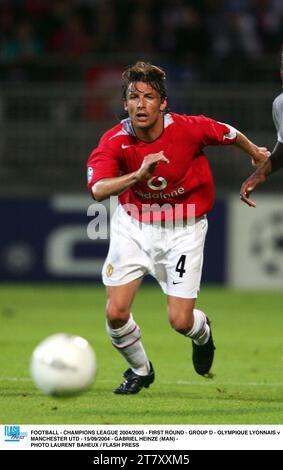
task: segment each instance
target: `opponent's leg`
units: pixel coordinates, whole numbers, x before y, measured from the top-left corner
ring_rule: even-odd
[[[154,373],[152,365],[149,361],[141,341],[141,335],[139,326],[135,322],[131,313],[131,307],[136,293],[142,281],[142,277],[127,284],[113,287],[107,287],[107,306],[106,310],[107,318],[107,330],[116,349],[120,352],[127,362],[130,367],[124,374],[125,381],[113,392],[119,394],[131,394],[138,393],[144,387],[148,387],[154,380]]]
[[[190,299],[180,298],[172,296],[168,296],[168,315],[171,326],[178,332],[192,339],[193,352],[192,357],[194,367],[197,373],[201,375],[205,375],[208,374],[213,363],[215,346],[214,345],[211,330],[210,321],[202,311],[194,308],[196,299]]]

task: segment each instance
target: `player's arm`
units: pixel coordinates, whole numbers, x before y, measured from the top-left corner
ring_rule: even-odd
[[[158,163],[161,162],[169,163],[169,161],[164,154],[162,150],[161,152],[154,154],[150,154],[145,157],[140,167],[137,171],[124,175],[116,177],[110,178],[105,178],[101,179],[95,183],[92,187],[92,194],[95,200],[99,202],[113,195],[118,195],[120,194],[153,172]]]
[[[270,156],[270,153],[267,148],[263,147],[259,147],[252,142],[243,134],[239,131],[237,129],[237,135],[235,143],[236,146],[240,148],[244,151],[249,154],[252,160],[252,164],[253,166],[257,166],[259,165]]]
[[[260,164],[255,172],[246,179],[242,185],[240,192],[240,196],[241,200],[251,207],[256,207],[256,204],[249,198],[250,194],[254,191],[257,186],[261,184],[267,179],[268,175],[278,170],[283,167],[283,143],[277,142],[275,147],[269,159],[265,160],[262,164]]]
[[[282,143],[278,141],[276,144],[274,149],[270,157],[271,166],[271,170],[270,173],[276,172],[278,170],[283,167],[283,143]]]
[[[242,133],[229,124],[213,120],[201,115],[199,121],[201,125],[200,128],[203,132],[202,139],[204,146],[209,145],[235,145],[249,155],[254,166],[258,166],[263,161],[270,156],[270,152],[264,147],[259,147],[251,141]]]

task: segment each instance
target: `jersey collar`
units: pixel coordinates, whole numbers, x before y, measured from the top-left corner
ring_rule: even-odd
[[[123,134],[134,136],[135,136],[135,134],[132,122],[130,118],[129,117],[127,118],[122,120],[121,122],[122,126]],[[166,128],[174,122],[174,120],[171,114],[170,113],[166,113],[164,116],[164,129]]]

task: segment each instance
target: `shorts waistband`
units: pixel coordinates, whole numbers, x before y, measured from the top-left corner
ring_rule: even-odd
[[[193,218],[187,219],[165,220],[160,220],[142,221],[135,217],[127,213],[124,209],[122,205],[119,205],[118,209],[122,212],[119,213],[123,216],[125,216],[131,220],[135,225],[155,226],[165,228],[178,227],[182,228],[183,227],[190,226],[194,225],[199,222],[199,221],[207,218],[207,214],[204,214],[200,216]]]
[[[155,226],[163,228],[180,227],[180,228],[194,225],[199,222],[199,221],[207,218],[206,214],[203,215],[198,217],[194,219],[186,219],[188,220],[181,219],[170,221],[162,221],[158,220],[154,221],[141,221],[135,218],[131,217],[132,221],[136,224],[139,225],[143,224],[147,226]]]
[[[186,219],[188,220],[181,219],[170,221],[159,221],[141,222],[144,223],[152,225],[161,225],[162,227],[166,227],[166,225],[170,226],[171,225],[176,226],[174,225],[180,226],[184,226],[182,227],[189,225],[193,225],[201,220],[206,218],[206,215],[202,215],[193,219]]]

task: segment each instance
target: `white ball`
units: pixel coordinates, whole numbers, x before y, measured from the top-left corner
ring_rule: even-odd
[[[30,370],[32,378],[36,386],[46,394],[60,396],[73,394],[81,392],[91,385],[95,377],[96,369],[96,358],[93,350],[87,340],[81,337],[63,333],[59,333],[48,337],[37,346],[33,352],[30,365]]]

